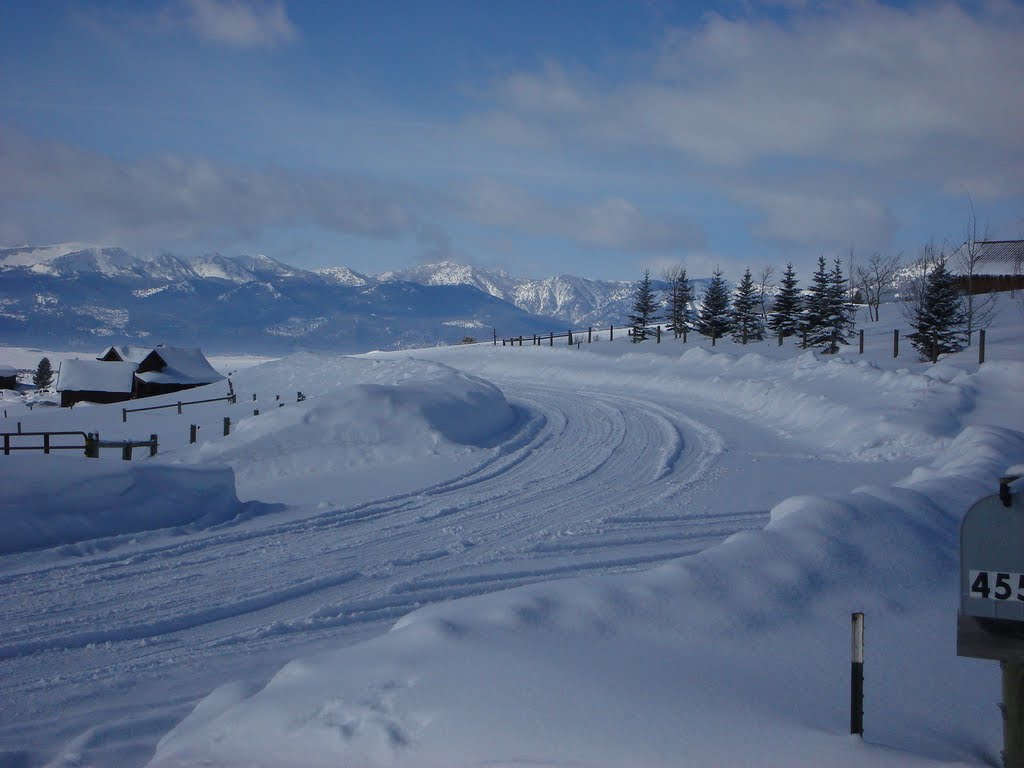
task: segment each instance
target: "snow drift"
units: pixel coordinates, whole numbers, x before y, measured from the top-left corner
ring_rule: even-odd
[[[171,467],[148,463],[105,462],[62,456],[48,456],[44,461],[25,455],[11,455],[0,464],[0,485],[5,489],[0,498],[0,555],[164,528],[195,529],[221,523],[263,506],[242,504],[236,495],[233,471],[228,466]]]
[[[306,399],[295,407],[278,408],[274,402],[257,417],[242,418],[229,439],[205,442],[197,452],[181,453],[167,460],[201,464],[224,461],[235,468],[242,496],[270,501],[349,502],[375,493],[388,495],[457,474],[477,461],[482,449],[495,448],[518,422],[518,413],[494,384],[442,364],[418,360],[386,361],[327,355],[300,354],[240,372],[233,382],[243,404],[250,391],[302,392]]]

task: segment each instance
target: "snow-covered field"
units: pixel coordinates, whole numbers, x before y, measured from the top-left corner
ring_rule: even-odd
[[[997,663],[955,657],[959,517],[1011,466],[1024,464],[1024,317],[1008,299],[989,335],[987,362],[979,367],[973,348],[934,366],[918,363],[907,344],[899,361],[890,356],[895,313],[869,328],[867,355],[851,348],[832,359],[767,342],[754,345],[598,341],[579,349],[477,345],[348,357],[304,354],[252,367],[230,366],[237,401],[121,415],[121,405],[32,409],[11,394],[3,429],[99,431],[103,440],[159,436],[160,455],[123,463],[114,449],[95,460],[71,453],[0,455],[0,765],[652,766],[997,764],[1001,735]],[[867,613],[866,732],[863,742],[848,732],[849,616],[853,610]],[[23,353],[33,366],[39,351],[0,350],[5,361]],[[195,398],[225,395],[224,383],[199,390]],[[189,424],[199,425],[199,443],[188,445]]]

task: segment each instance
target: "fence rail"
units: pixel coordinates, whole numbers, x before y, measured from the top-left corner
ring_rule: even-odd
[[[131,460],[133,447],[147,447],[151,456],[155,456],[158,451],[158,435],[152,434],[146,440],[100,440],[99,433],[88,433],[80,431],[57,431],[23,432],[19,427],[19,432],[10,432],[0,433],[3,446],[3,455],[8,456],[13,451],[42,451],[45,455],[57,450],[81,450],[87,458],[99,458],[100,448],[121,448],[123,460]],[[52,437],[78,436],[82,438],[82,442],[71,445],[65,444],[53,444]],[[40,442],[30,445],[13,445],[12,440],[22,438],[42,438]]]
[[[0,438],[2,438],[4,455],[9,455],[13,451],[23,451],[40,450],[47,454],[55,450],[82,450],[87,451],[89,444],[90,437],[87,433],[78,431],[34,432],[22,432],[19,428],[18,432],[10,432],[0,433]],[[51,443],[51,437],[80,436],[83,440],[82,444],[68,445]],[[42,438],[41,444],[27,445],[11,445],[12,438],[30,438]]]
[[[184,406],[216,402],[227,401],[233,405],[236,401],[236,394],[231,394],[223,397],[191,401],[178,401],[175,403],[153,406],[134,408],[122,408],[122,419],[123,423],[127,423],[127,414],[130,413],[172,408],[176,408],[180,415]]]

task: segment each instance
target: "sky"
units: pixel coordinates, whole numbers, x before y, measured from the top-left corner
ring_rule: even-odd
[[[697,278],[720,266],[728,277],[790,262],[808,275],[819,255],[864,259],[877,251],[913,258],[929,240],[951,248],[962,241],[973,207],[980,236],[1024,238],[1024,4],[1011,2],[911,3],[724,0],[707,4],[653,0],[470,2],[451,0],[325,3],[276,0],[157,0],[146,2],[15,0],[0,5],[0,245],[82,242],[125,247],[143,256],[263,253],[300,267],[347,266],[368,274],[447,259],[534,277],[565,274],[628,280],[679,263]]]

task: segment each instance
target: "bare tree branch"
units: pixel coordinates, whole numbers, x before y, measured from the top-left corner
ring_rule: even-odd
[[[759,277],[759,294],[762,319],[767,322],[768,316],[767,288],[775,272],[775,267],[771,265],[767,265],[761,269]]]
[[[981,242],[988,239],[988,229],[979,237],[975,210],[972,199],[968,196],[969,206],[969,214],[963,243],[954,251],[954,263],[965,284],[965,292],[962,298],[963,309],[966,321],[966,330],[969,346],[973,341],[973,335],[976,330],[987,328],[993,321],[996,308],[996,294],[976,294],[974,278],[979,274],[983,250]]]
[[[869,320],[877,322],[879,318],[879,309],[885,292],[891,289],[893,281],[900,269],[902,253],[886,255],[875,251],[869,259],[866,267],[857,267],[856,285],[863,295],[864,300],[869,309]]]

